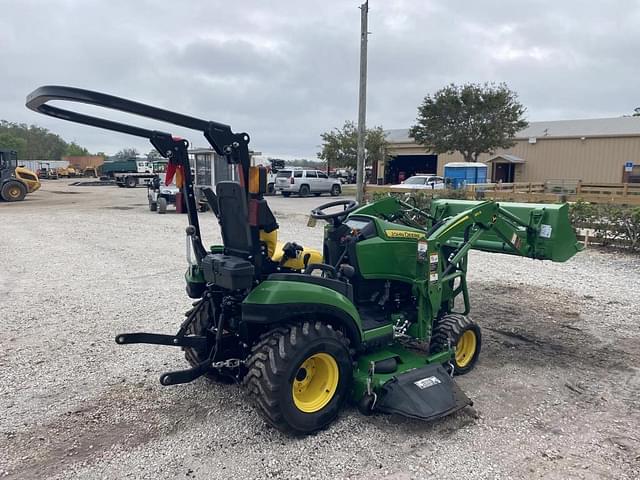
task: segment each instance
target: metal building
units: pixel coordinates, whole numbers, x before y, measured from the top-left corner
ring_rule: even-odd
[[[514,182],[541,182],[549,180],[579,180],[590,183],[620,183],[626,181],[640,181],[640,117],[608,118],[558,121],[531,122],[529,126],[517,134],[514,146],[508,149],[500,149],[493,153],[480,155],[479,161],[489,164],[489,177],[491,181]],[[417,173],[436,173],[442,176],[445,163],[465,161],[459,153],[433,155],[408,136],[408,129],[386,131],[390,148],[386,168],[378,168],[379,172],[385,171],[384,183],[394,183],[397,172],[404,171],[404,177]],[[630,162],[634,165],[631,172],[628,166]]]
[[[195,176],[195,184],[199,187],[206,187],[204,186],[214,187],[219,181],[235,180],[236,176],[232,166],[229,165],[225,158],[219,155],[211,148],[196,148],[188,150],[190,162]]]

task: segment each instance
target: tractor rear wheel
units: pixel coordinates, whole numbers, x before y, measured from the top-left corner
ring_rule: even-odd
[[[451,361],[454,367],[454,374],[459,375],[467,373],[473,369],[478,359],[481,348],[481,331],[479,326],[466,316],[459,314],[449,314],[442,317],[435,325],[433,331],[430,349],[431,353],[436,353],[445,350],[450,346],[455,348],[455,354]]]
[[[348,395],[352,379],[352,359],[347,340],[341,332],[324,323],[306,321],[302,324],[277,328],[265,334],[253,348],[247,363],[247,373],[243,381],[250,396],[265,419],[277,429],[298,434],[308,434],[328,426],[337,416]]]
[[[200,299],[194,304],[193,308],[186,312],[184,316],[189,316],[195,309],[199,309],[195,317],[186,330],[186,335],[191,335],[206,336],[208,330],[212,325],[211,313],[206,302],[203,306],[204,299]],[[185,357],[189,364],[193,367],[208,359],[208,353],[205,349],[201,349],[188,347],[182,347],[185,353]],[[231,378],[218,374],[218,370],[212,368],[204,375],[209,379],[215,382],[226,383],[231,383]]]
[[[3,185],[0,194],[3,200],[10,202],[20,201],[24,199],[26,195],[27,191],[24,185],[17,181],[9,181]]]

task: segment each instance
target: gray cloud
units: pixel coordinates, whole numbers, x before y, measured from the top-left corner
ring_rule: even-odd
[[[131,144],[146,152],[151,147],[133,138],[41,117],[23,108],[25,95],[40,84],[65,84],[99,90],[226,123],[252,135],[252,147],[275,155],[314,156],[320,133],[357,116],[359,25],[359,1],[300,2],[144,1],[0,1],[0,64],[3,72],[0,91],[0,118],[42,125],[95,151],[113,152]],[[589,2],[540,0],[524,2],[507,2],[494,0],[449,2],[416,0],[392,1],[371,0],[370,19],[368,124],[394,128],[410,126],[422,97],[450,82],[484,81],[505,82],[519,93],[531,120],[616,116],[631,112],[640,102],[636,87],[640,66],[637,60],[640,43],[640,1]],[[177,131],[199,146],[206,143],[192,133]]]

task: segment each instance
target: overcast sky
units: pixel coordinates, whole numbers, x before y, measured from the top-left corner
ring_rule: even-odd
[[[146,153],[150,148],[143,140],[44,117],[24,108],[25,95],[41,84],[59,84],[98,90],[231,125],[234,130],[250,133],[252,148],[274,156],[315,157],[321,133],[357,116],[360,1],[252,1],[74,0],[58,1],[0,0],[0,119],[39,124],[92,150],[110,153],[131,145]],[[452,82],[505,82],[520,95],[530,121],[618,116],[632,112],[640,103],[640,1],[529,0],[525,1],[371,0],[370,7],[368,125],[405,129],[415,120],[416,109],[424,95]],[[195,147],[205,145],[204,138],[190,132],[187,136]]]

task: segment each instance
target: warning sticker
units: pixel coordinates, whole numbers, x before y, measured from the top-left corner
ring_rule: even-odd
[[[511,243],[518,249],[519,249],[521,244],[520,237],[518,237],[517,233],[514,232],[511,239]]]
[[[430,376],[419,380],[414,382],[414,383],[417,387],[421,389],[425,389],[441,383],[441,382],[438,378],[434,376]]]
[[[438,254],[436,253],[430,255],[430,263],[438,263]]]
[[[422,262],[425,260],[428,248],[428,245],[426,240],[422,239],[418,241],[417,246],[417,255],[418,261]]]
[[[438,280],[438,276],[437,272],[432,272],[434,273],[430,273],[430,282],[436,282]]]
[[[540,228],[540,232],[539,236],[543,238],[550,238],[552,233],[552,229],[551,225],[543,224],[542,224]]]

